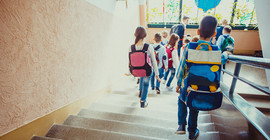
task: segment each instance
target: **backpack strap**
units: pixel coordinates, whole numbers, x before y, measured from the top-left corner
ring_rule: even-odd
[[[156,50],[160,49],[161,46],[159,45],[153,50],[158,51]]]
[[[143,49],[143,51],[147,52],[146,51],[148,50],[149,44],[145,43]]]
[[[133,45],[131,45],[131,52],[136,52],[135,44]]]

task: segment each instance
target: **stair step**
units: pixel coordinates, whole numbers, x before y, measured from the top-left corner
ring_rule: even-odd
[[[248,103],[256,107],[261,108],[269,108],[270,110],[270,96],[268,95],[262,95],[246,94],[240,93],[239,95],[245,99]]]
[[[130,122],[143,123],[147,123],[153,125],[159,125],[163,126],[167,124],[167,125],[174,126],[176,123],[177,125],[177,111],[176,113],[172,113],[173,116],[166,117],[162,116],[156,117],[151,116],[151,113],[159,115],[159,114],[152,111],[143,110],[145,109],[131,108],[134,110],[138,110],[140,111],[127,112],[119,111],[118,109],[120,108],[115,108],[114,110],[106,109],[101,110],[99,109],[95,110],[89,109],[81,109],[79,113],[78,114],[79,116],[88,117],[98,118],[112,120],[125,121]],[[212,123],[211,120],[211,115],[209,114],[201,114],[199,113],[198,119],[198,123]],[[147,112],[149,112],[147,114],[143,112]],[[127,110],[130,108],[126,108]],[[142,112],[138,112],[141,111],[143,111]],[[121,109],[124,110],[126,109]]]
[[[39,136],[34,136],[30,139],[33,140],[60,140],[62,139],[52,138]]]
[[[160,134],[165,135],[163,134],[167,131],[168,134],[170,134],[176,130],[178,125],[175,122],[175,124],[171,126],[167,125],[161,126],[143,124],[128,122],[118,121],[112,120],[108,120],[96,118],[84,117],[71,115],[65,120],[64,125],[68,125],[80,127],[85,128],[89,128],[103,130],[110,131],[127,133],[134,134],[141,134],[145,132],[150,135],[150,133],[146,131],[151,130],[153,137],[154,137]],[[205,124],[201,124],[198,126],[201,131],[207,132],[211,131],[215,131],[215,125],[212,123],[203,123]],[[157,133],[159,134],[154,134]]]
[[[84,128],[89,129],[93,129],[109,131],[116,132],[125,133],[130,134],[143,136],[150,137],[154,137],[167,139],[182,138],[184,138],[174,134],[175,129],[167,128],[156,127],[131,123],[116,121],[102,120],[100,119],[86,118],[74,116],[69,116],[65,122],[64,121],[64,125],[69,125],[71,126]]]
[[[153,138],[135,135],[121,133],[105,131],[103,130],[89,129],[73,127],[64,125],[60,125],[56,124],[55,126],[54,124],[46,135],[47,137],[63,139],[68,140],[91,140],[89,139],[98,140],[109,140],[107,139],[114,140],[127,140],[125,139],[132,140],[155,140],[160,138]]]

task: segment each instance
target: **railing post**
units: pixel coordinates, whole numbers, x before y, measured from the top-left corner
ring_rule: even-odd
[[[241,67],[241,63],[236,63],[235,70],[234,71],[234,75],[238,77],[239,77],[239,75]],[[232,94],[234,93],[232,92],[234,92],[237,80],[237,78],[233,78],[229,93]]]

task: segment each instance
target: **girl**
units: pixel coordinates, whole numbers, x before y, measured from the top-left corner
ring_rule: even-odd
[[[139,87],[140,93],[139,98],[140,96],[140,102],[141,108],[143,108],[147,107],[148,103],[146,101],[146,96],[147,98],[149,84],[150,76],[146,76],[148,77],[140,77]],[[140,26],[136,29],[134,36],[135,34],[136,39],[135,40],[135,49],[138,50],[143,50],[144,45],[146,44],[144,40],[146,38],[147,34],[146,29],[144,27]],[[155,56],[153,46],[149,45],[147,51],[146,51],[148,56],[149,56],[152,63],[153,68],[156,75],[155,74],[155,78],[159,80],[160,81],[159,77],[159,73]],[[131,52],[131,48],[130,48],[129,52]]]
[[[166,47],[166,50],[168,58],[168,70],[165,74],[164,78],[164,82],[163,82],[165,85],[169,72],[171,72],[171,75],[166,85],[169,90],[172,90],[173,86],[171,86],[171,83],[175,75],[176,67],[177,69],[179,65],[179,61],[177,52],[179,37],[177,34],[173,33],[170,38],[169,42]]]

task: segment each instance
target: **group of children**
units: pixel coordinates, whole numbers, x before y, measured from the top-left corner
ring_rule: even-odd
[[[178,48],[179,36],[173,32],[167,40],[168,35],[168,31],[163,31],[162,34],[158,33],[155,34],[154,39],[155,43],[152,45],[146,45],[145,40],[144,40],[147,35],[146,29],[144,27],[140,26],[136,29],[135,34],[136,39],[134,45],[136,50],[145,50],[151,62],[152,67],[152,71],[151,76],[140,77],[140,86],[139,84],[140,95],[139,93],[141,107],[144,108],[148,106],[146,99],[148,91],[149,86],[149,82],[151,79],[151,84],[152,90],[156,90],[157,94],[160,94],[160,84],[162,77],[164,84],[170,71],[171,75],[166,85],[168,89],[172,89],[171,83],[175,75],[175,72],[177,72],[177,83],[176,92],[180,93],[178,99],[178,123],[179,127],[176,131],[177,134],[185,134],[187,122],[186,123],[187,111],[187,106],[185,102],[187,95],[187,88],[188,84],[187,82],[189,70],[189,67],[186,62],[188,50],[189,44],[191,42],[197,42],[199,45],[198,49],[200,50],[207,51],[211,49],[208,46],[214,45],[213,44],[210,39],[216,35],[217,19],[212,16],[205,16],[201,21],[198,31],[198,36],[191,37],[190,35],[185,36],[183,46],[181,49],[181,54],[179,58],[177,51]],[[232,37],[230,36],[231,28],[230,26],[224,26],[223,33],[224,34],[219,37],[215,43],[222,52],[222,64],[225,64],[227,59],[227,55],[233,51],[233,45],[234,41]],[[189,114],[188,125],[189,139],[195,139],[199,136],[199,131],[197,127],[198,110],[190,109]],[[156,86],[155,83],[155,78],[156,80]],[[129,50],[132,52],[132,49]]]

